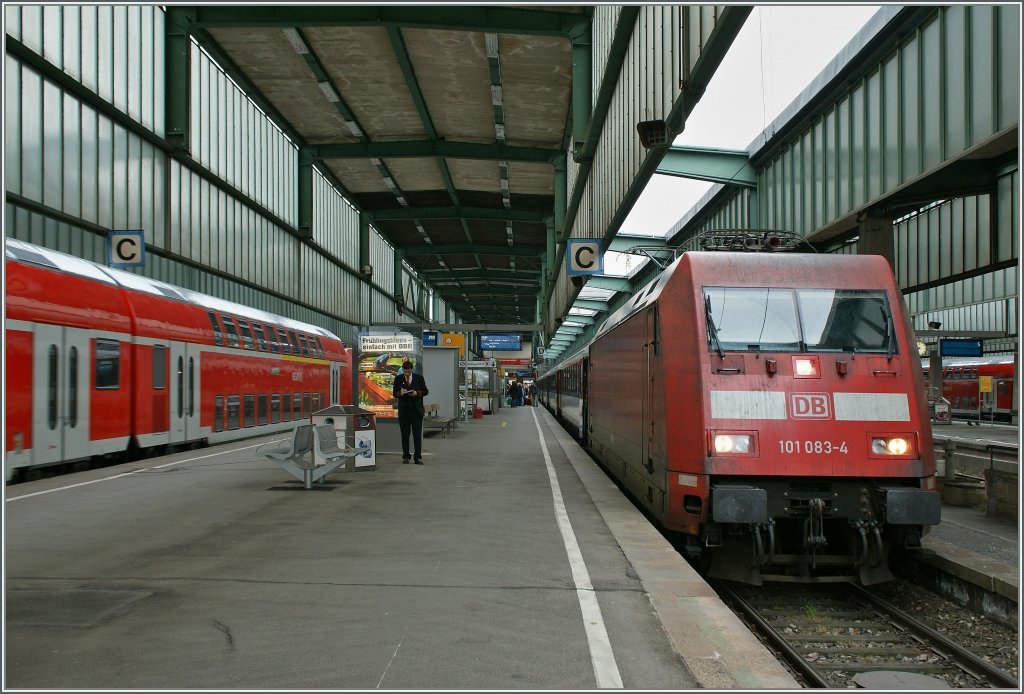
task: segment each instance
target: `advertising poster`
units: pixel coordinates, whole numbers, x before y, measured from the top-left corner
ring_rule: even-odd
[[[402,363],[407,360],[419,365],[419,357],[418,340],[408,333],[384,335],[360,335],[359,340],[360,347],[359,364],[359,406],[373,412],[377,418],[397,418],[397,412],[393,407],[392,387],[395,377],[401,370]]]

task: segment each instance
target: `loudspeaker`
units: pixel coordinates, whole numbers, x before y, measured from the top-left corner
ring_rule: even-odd
[[[654,120],[641,122],[637,124],[637,130],[642,144],[645,148],[649,149],[657,147],[665,147],[670,145],[672,139],[666,122],[662,120]]]

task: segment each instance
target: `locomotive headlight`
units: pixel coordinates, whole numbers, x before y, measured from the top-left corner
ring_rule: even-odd
[[[819,378],[819,365],[817,357],[793,357],[793,373],[795,378]]]
[[[902,456],[909,453],[911,447],[908,439],[900,436],[892,437],[873,437],[871,445],[872,453],[876,455],[889,455]]]
[[[750,435],[736,434],[716,434],[714,438],[714,448],[716,453],[734,453],[743,454],[750,453],[753,448],[753,437]]]

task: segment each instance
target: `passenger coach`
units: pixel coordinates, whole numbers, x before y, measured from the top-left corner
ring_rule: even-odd
[[[330,403],[350,404],[352,350],[325,329],[11,239],[6,239],[6,406],[5,471],[7,482],[19,475],[36,476],[41,468],[66,463],[84,464],[103,458],[118,460],[152,449],[226,441],[281,430]]]

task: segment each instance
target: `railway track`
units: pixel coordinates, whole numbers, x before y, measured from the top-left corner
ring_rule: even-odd
[[[869,687],[874,688],[880,677],[890,677],[888,689],[918,677],[921,682],[940,680],[952,688],[1020,688],[1016,679],[898,608],[855,584],[799,586],[791,584],[768,584],[758,587],[716,582],[711,585],[798,675],[809,688],[851,687],[861,683],[854,678],[875,677]]]

